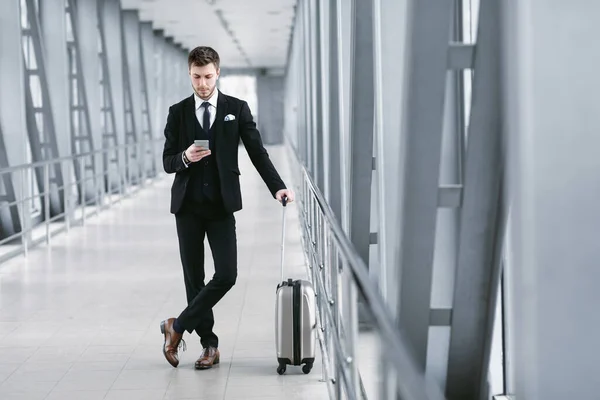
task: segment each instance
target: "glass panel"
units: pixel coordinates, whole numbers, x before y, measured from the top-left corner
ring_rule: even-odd
[[[100,103],[100,104],[102,108],[105,108],[106,106],[105,101],[106,101],[105,97],[106,97],[105,89],[102,85],[99,91]],[[101,114],[104,115],[106,111],[102,111]]]
[[[462,0],[463,16],[463,39],[464,43],[474,44],[476,40],[477,28],[478,17],[479,13],[479,6],[480,0]]]
[[[71,74],[76,74],[77,72],[76,57],[76,51],[74,46],[69,44],[68,48],[69,64],[69,68],[71,72]]]
[[[492,337],[492,344],[488,378],[490,387],[490,393],[493,395],[504,394],[504,372],[503,319],[503,306],[502,283],[498,289],[497,299]]]
[[[71,19],[70,12],[66,12],[66,40],[68,41],[72,41],[74,40],[73,31],[72,21]]]
[[[35,114],[35,118],[37,129],[39,133],[41,140],[43,140],[44,135],[44,117],[43,113],[39,112]],[[42,149],[42,154],[45,160],[48,151],[47,147]]]
[[[100,27],[98,24],[97,35],[97,49],[99,54],[103,53],[102,52],[102,40]],[[100,22],[97,23],[100,24]]]
[[[479,11],[479,4],[480,0],[462,0],[462,30],[463,42],[469,44],[475,44]],[[463,71],[464,109],[465,140],[468,133],[468,128],[470,115],[473,71],[473,69],[466,69]]]
[[[33,37],[30,36],[28,39],[28,45],[29,43],[28,49],[30,57],[30,61],[29,68],[33,70],[38,68],[37,59],[37,55],[35,50],[35,46],[33,41]]]
[[[28,41],[29,37],[25,36],[23,36],[22,39],[22,47],[24,58],[24,67],[27,68],[30,62],[29,58],[28,45]]]
[[[21,26],[24,30],[25,29],[29,28],[28,14],[28,10],[26,0],[22,0],[20,1],[21,19]]]
[[[33,40],[31,36],[28,35],[23,37],[23,47],[25,59],[25,69],[32,70],[37,68],[36,58],[33,44]]]
[[[73,105],[77,105],[78,103],[78,90],[77,83],[76,79],[70,79],[71,83],[71,87],[72,103]]]
[[[464,114],[464,119],[465,131],[464,129],[465,139],[468,135],[469,121],[470,117],[472,94],[473,70],[471,69],[466,69],[462,72],[463,74],[463,90],[464,108],[463,106]]]
[[[101,113],[100,123],[101,127],[101,131],[104,133],[106,133],[106,126],[107,114],[103,112],[104,113]]]
[[[80,134],[80,127],[79,112],[75,111],[76,112],[72,112],[72,116],[73,130],[72,135],[75,136],[79,136]]]
[[[32,97],[33,107],[43,107],[42,95],[42,91],[40,79],[39,75],[32,75],[30,78],[30,88]]]
[[[30,213],[33,218],[39,217],[41,213],[41,201],[39,195],[37,180],[36,176],[34,174],[33,169],[29,168],[26,173],[26,184],[29,189],[26,189],[26,196],[32,195],[33,198],[29,201],[29,209]],[[32,163],[33,161],[29,139],[27,135],[24,135],[26,148],[26,156],[25,163]]]

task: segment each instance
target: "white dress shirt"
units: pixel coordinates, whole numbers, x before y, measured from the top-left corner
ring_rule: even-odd
[[[194,93],[195,105],[195,110],[196,116],[200,126],[207,131],[211,128],[202,126],[205,109],[202,105],[205,101],[208,101],[210,104],[209,108],[210,112],[210,125],[212,126],[216,118],[217,104],[218,95],[218,91],[216,87],[211,97],[207,100],[202,100],[196,93]]]
[[[216,119],[217,105],[218,95],[218,91],[216,87],[211,97],[207,100],[202,100],[196,93],[194,93],[195,107],[195,111],[196,117],[201,127],[208,131],[210,127],[208,129],[202,126],[205,109],[206,108],[201,105],[206,101],[210,103],[209,109],[210,113],[210,124],[211,128]],[[183,157],[185,150],[182,154],[182,160],[184,160],[184,164],[187,168],[189,165],[185,161]]]

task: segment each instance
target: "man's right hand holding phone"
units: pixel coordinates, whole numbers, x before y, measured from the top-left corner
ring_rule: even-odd
[[[210,149],[206,149],[202,147],[192,144],[186,149],[185,154],[185,158],[191,162],[195,162],[199,161],[203,158],[209,156],[211,153]]]

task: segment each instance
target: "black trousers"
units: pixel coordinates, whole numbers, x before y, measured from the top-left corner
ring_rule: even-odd
[[[187,205],[175,216],[188,305],[178,317],[179,324],[190,333],[195,330],[201,339],[201,343],[204,348],[211,346],[218,347],[218,336],[213,332],[214,324],[214,315],[212,309],[217,303],[234,285],[237,277],[237,252],[235,219],[233,215],[203,205],[193,206]],[[205,285],[204,254],[204,238],[206,234],[214,260],[215,274],[209,282]]]

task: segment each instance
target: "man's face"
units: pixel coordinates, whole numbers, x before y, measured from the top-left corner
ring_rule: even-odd
[[[220,71],[215,66],[213,62],[209,64],[201,67],[193,64],[189,71],[189,74],[191,78],[192,85],[196,93],[201,99],[206,100],[210,98],[214,91],[216,86],[216,82]]]

